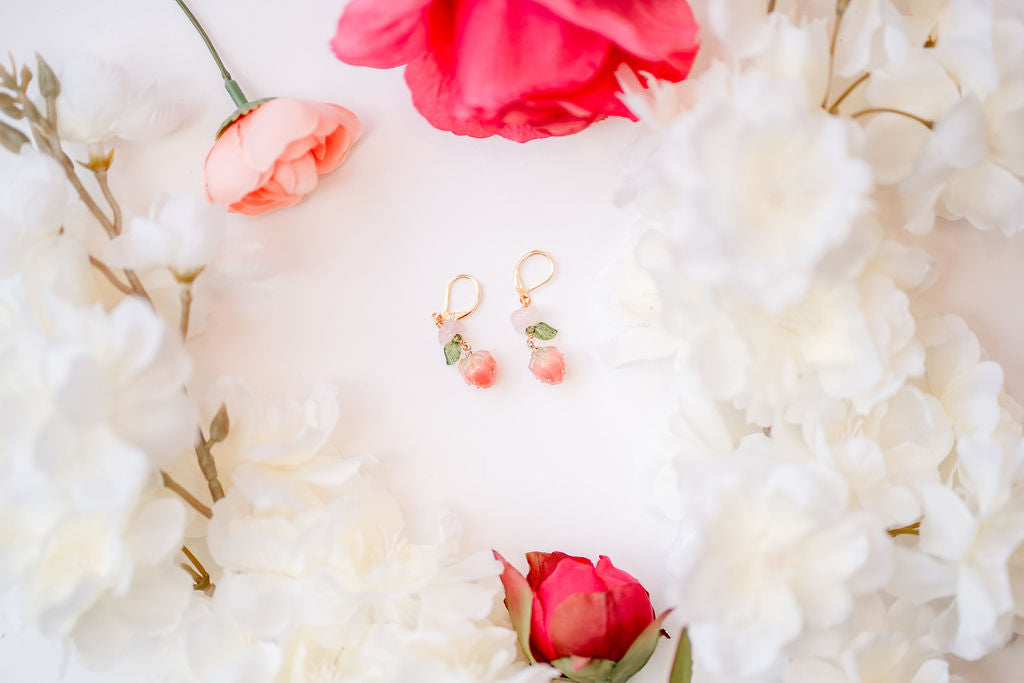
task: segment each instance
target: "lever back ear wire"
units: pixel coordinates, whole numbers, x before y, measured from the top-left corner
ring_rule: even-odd
[[[471,314],[480,305],[482,294],[481,286],[478,280],[472,276],[465,274],[459,274],[452,278],[448,283],[445,290],[444,305],[442,312],[433,314],[434,319],[439,328],[445,319],[461,320]],[[453,288],[456,282],[461,279],[466,279],[473,283],[475,290],[475,299],[473,305],[467,310],[463,312],[454,312],[450,311],[452,292]]]
[[[555,271],[555,264],[553,259],[548,253],[541,250],[533,250],[523,255],[517,262],[514,271],[514,286],[516,291],[519,295],[521,304],[525,308],[529,306],[531,302],[530,293],[548,282],[553,278]],[[523,284],[521,270],[525,262],[533,256],[542,256],[548,260],[550,267],[548,275],[540,282],[532,286],[527,287]]]
[[[448,366],[457,364],[460,372],[467,384],[481,388],[488,388],[494,384],[496,377],[496,363],[492,355],[487,351],[474,351],[466,339],[464,327],[460,321],[470,315],[479,306],[482,296],[482,289],[478,280],[468,274],[458,274],[449,281],[445,289],[444,306],[441,312],[432,313],[435,324],[439,329],[439,341],[444,350],[445,360]],[[451,311],[452,289],[461,278],[473,282],[475,290],[475,299],[471,307],[465,311]]]
[[[529,368],[536,378],[545,383],[554,385],[563,381],[565,373],[565,360],[561,352],[554,346],[537,346],[536,339],[548,341],[557,336],[557,330],[544,321],[546,317],[544,313],[531,306],[532,302],[531,293],[550,281],[555,273],[555,263],[550,254],[541,250],[532,250],[520,257],[515,266],[513,284],[522,307],[512,313],[511,320],[513,327],[518,333],[526,335],[526,343],[531,352]],[[550,269],[546,277],[538,283],[528,286],[524,284],[521,272],[524,263],[533,256],[541,256],[548,260]]]

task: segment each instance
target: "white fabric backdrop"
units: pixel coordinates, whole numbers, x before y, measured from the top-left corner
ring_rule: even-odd
[[[610,556],[649,587],[659,610],[665,533],[652,509],[651,479],[662,445],[667,405],[663,367],[606,370],[595,357],[596,346],[614,330],[598,287],[604,271],[631,243],[630,217],[613,205],[625,149],[636,133],[633,123],[606,121],[577,136],[519,145],[499,139],[473,140],[434,130],[414,112],[400,72],[354,68],[336,61],[327,46],[344,0],[194,0],[194,8],[249,98],[278,95],[338,102],[358,113],[367,130],[347,164],[324,180],[315,194],[297,207],[260,218],[231,217],[228,259],[220,274],[200,277],[192,351],[199,359],[193,389],[197,394],[221,373],[236,373],[266,395],[303,394],[321,379],[339,385],[343,415],[335,442],[346,455],[376,454],[395,493],[408,507],[444,503],[458,512],[465,526],[467,549],[496,548],[510,558],[532,549]],[[130,212],[143,212],[157,193],[201,189],[200,169],[214,132],[232,106],[201,43],[172,0],[4,1],[0,42],[24,62],[38,49],[58,71],[68,57],[90,53],[122,64],[140,85],[157,79],[168,94],[186,104],[189,114],[179,131],[153,144],[119,146],[112,174],[114,188]],[[1024,399],[1024,322],[1018,298],[1024,283],[1024,234],[1014,239],[948,226],[921,242],[940,262],[940,279],[930,295],[937,309],[964,315],[993,358],[1004,365],[1011,394]],[[518,255],[537,247],[557,258],[557,279],[535,293],[534,302],[548,312],[569,366],[567,381],[557,388],[539,384],[526,370],[527,349],[507,321],[518,301],[510,283]],[[446,280],[459,272],[473,273],[485,286],[481,309],[465,321],[472,345],[492,351],[499,362],[500,382],[487,392],[471,389],[443,361],[430,314],[440,307]],[[55,680],[58,664],[12,637],[0,639],[0,680],[27,658],[38,663],[39,681]],[[665,680],[671,645],[664,645],[638,682]],[[971,680],[1011,680],[996,673]],[[70,680],[88,680],[73,667]]]

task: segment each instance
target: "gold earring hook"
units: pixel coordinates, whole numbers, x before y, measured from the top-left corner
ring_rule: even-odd
[[[514,286],[524,307],[529,306],[531,301],[529,293],[535,290],[548,282],[553,278],[555,271],[555,264],[553,259],[550,254],[541,250],[532,250],[523,255],[516,263],[514,277]],[[550,267],[550,271],[546,277],[540,282],[527,288],[523,283],[520,270],[522,266],[527,260],[534,256],[542,256],[548,260]]]
[[[473,277],[467,274],[459,274],[451,279],[446,286],[443,311],[433,315],[436,324],[440,326],[445,319],[450,319],[461,320],[473,312],[478,306],[481,300],[482,292],[480,283]],[[466,279],[472,282],[475,288],[475,299],[473,305],[467,310],[463,312],[454,312],[450,310],[451,295],[454,284],[461,279]]]

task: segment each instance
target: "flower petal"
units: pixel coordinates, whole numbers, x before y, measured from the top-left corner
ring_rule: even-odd
[[[427,11],[434,0],[354,0],[346,8],[339,20],[336,33],[331,42],[331,48],[339,59],[349,64],[382,68],[392,68],[409,62],[427,49]]]
[[[684,75],[689,69],[698,47],[698,26],[689,6],[684,2],[666,2],[662,0],[537,0],[537,2],[568,21],[607,38],[625,51],[642,58],[673,63]]]

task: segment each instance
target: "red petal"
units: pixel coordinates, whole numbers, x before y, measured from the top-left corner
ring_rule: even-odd
[[[687,68],[698,48],[698,26],[688,5],[684,0],[534,0],[566,20],[602,36],[632,55],[655,62],[687,62]]]
[[[525,555],[530,568],[527,577],[531,587],[536,589],[554,570],[559,563],[564,560],[569,560],[584,564],[588,566],[593,566],[588,558],[571,556],[561,552],[548,553],[538,552],[530,552]]]
[[[608,642],[613,646],[606,658],[616,661],[622,658],[636,639],[656,617],[648,594],[638,582],[631,584],[618,586],[609,592],[607,604],[609,611],[608,621],[609,627]]]
[[[464,117],[471,115],[486,117],[495,114],[509,104],[534,94],[571,92],[592,81],[604,65],[611,44],[602,37],[568,24],[541,6],[529,0],[477,0],[459,4],[456,16],[454,83],[460,107],[455,113]]]
[[[580,593],[593,593],[604,592],[606,588],[589,561],[583,562],[573,561],[577,558],[570,558],[558,563],[551,572],[539,585],[535,591],[542,602],[548,615],[548,622],[550,626],[550,616],[558,607],[562,601],[566,600],[569,596]]]
[[[539,598],[535,594],[532,601],[530,643],[534,656],[538,661],[549,662],[558,658],[552,642],[549,627],[545,620],[547,615]]]
[[[608,557],[601,555],[596,566],[596,572],[610,589],[623,585],[639,585],[639,582],[630,574],[615,567]]]
[[[558,657],[577,656],[606,659],[612,659],[606,655],[611,648],[607,640],[609,627],[608,621],[609,615],[607,600],[607,593],[577,593],[566,598],[556,607],[549,619],[552,642]]]
[[[427,24],[427,11],[434,0],[354,0],[346,8],[339,20],[335,37],[331,42],[331,46],[338,59],[351,64],[381,68],[392,68],[410,62],[426,50]]]

